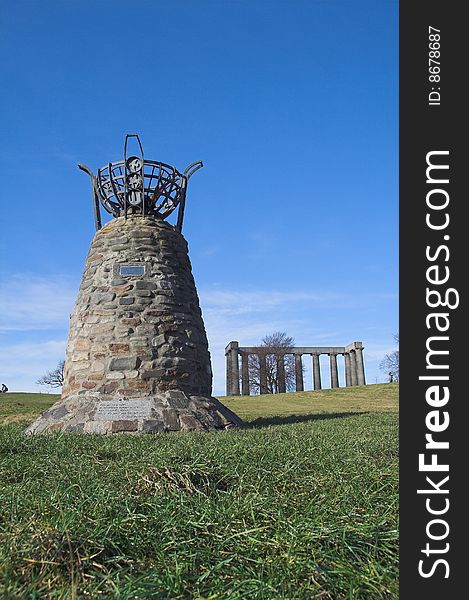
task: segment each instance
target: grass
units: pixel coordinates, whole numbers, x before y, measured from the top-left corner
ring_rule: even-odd
[[[273,395],[265,395],[253,397],[240,396],[219,398],[221,401],[245,419],[252,421],[256,419],[267,419],[271,417],[279,417],[297,415],[314,415],[322,413],[367,412],[396,412],[398,408],[398,383],[393,384],[380,384],[350,388],[342,388]]]
[[[0,398],[0,465],[0,597],[49,599],[92,598],[141,599],[145,598],[242,599],[323,599],[398,598],[397,512],[398,508],[397,415],[397,385],[392,384],[264,397],[220,399],[253,425],[247,430],[208,434],[203,433],[108,437],[73,435],[22,436],[24,425],[55,400],[54,395],[8,394]]]
[[[0,395],[0,424],[17,423],[30,423],[56,401],[60,398],[60,394],[45,394],[23,393],[9,393]]]

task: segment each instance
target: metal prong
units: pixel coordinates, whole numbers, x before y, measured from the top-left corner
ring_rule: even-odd
[[[198,170],[204,166],[202,160],[191,163],[191,164],[185,169],[183,174],[186,176],[187,180]]]
[[[80,163],[76,166],[78,166],[78,168],[86,173],[91,177],[92,177],[93,179],[94,175],[91,169],[86,165]]]
[[[83,171],[89,175],[91,179],[93,208],[95,225],[97,231],[102,228],[100,209],[99,201],[96,186],[96,178],[93,173],[91,169],[87,166],[79,163],[78,168]]]

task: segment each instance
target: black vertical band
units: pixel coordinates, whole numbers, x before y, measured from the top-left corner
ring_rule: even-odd
[[[419,3],[406,0],[400,3],[400,288],[401,500],[401,598],[457,598],[464,588],[468,570],[466,563],[467,528],[463,514],[468,501],[463,490],[467,469],[469,434],[466,414],[469,362],[466,337],[468,336],[465,284],[469,271],[468,231],[464,216],[469,199],[463,182],[469,169],[465,164],[468,153],[463,138],[468,125],[463,95],[467,55],[467,25],[462,14],[462,3],[428,1]]]

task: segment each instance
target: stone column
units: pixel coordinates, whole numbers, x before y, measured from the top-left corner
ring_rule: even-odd
[[[365,376],[363,356],[363,352],[362,348],[356,348],[356,359],[357,381],[357,385],[365,385]]]
[[[278,389],[279,393],[286,393],[285,370],[284,360],[284,356],[283,353],[281,357],[277,357],[277,365],[278,385]]]
[[[295,388],[297,392],[302,391],[304,391],[303,373],[302,364],[302,359],[301,354],[295,354],[295,370],[296,388]]]
[[[226,362],[226,396],[230,396],[231,394],[231,358],[230,351],[227,346],[225,350]]]
[[[267,383],[266,360],[266,356],[263,352],[258,355],[259,361],[259,376],[260,388],[259,393],[264,394],[268,393]]]
[[[242,358],[242,395],[250,396],[249,373],[249,356],[246,352],[242,352],[241,356]]]
[[[345,373],[346,387],[348,387],[352,385],[351,380],[351,363],[350,354],[348,353],[344,353]]]
[[[338,388],[339,386],[338,372],[337,363],[337,355],[335,354],[330,354],[330,364],[331,384],[331,388]]]
[[[312,355],[313,377],[314,388],[315,390],[319,390],[322,388],[321,383],[320,364],[319,360],[319,356],[318,354],[314,354]]]
[[[356,387],[357,383],[357,372],[356,357],[355,350],[351,350],[350,353],[351,373],[351,385]]]
[[[230,342],[226,348],[227,360],[227,367],[229,374],[227,376],[227,380],[229,383],[229,390],[227,390],[227,395],[240,395],[239,372],[239,368],[238,353],[239,343],[235,341]]]

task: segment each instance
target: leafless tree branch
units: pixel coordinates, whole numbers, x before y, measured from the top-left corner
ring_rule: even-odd
[[[40,385],[46,385],[55,388],[62,387],[64,380],[64,367],[65,363],[64,360],[60,360],[55,370],[49,371],[37,380],[36,383]]]
[[[380,370],[381,370],[387,374],[390,382],[399,382],[399,350],[397,350],[385,355],[379,366]],[[399,345],[399,335],[398,333],[394,335],[395,342]]]
[[[262,340],[260,355],[250,355],[248,364],[249,368],[249,379],[250,389],[252,393],[269,394],[279,393],[280,388],[279,381],[279,365],[281,360],[284,360],[285,380],[285,387],[287,391],[291,391],[295,390],[296,383],[295,368],[295,360],[294,355],[287,353],[295,347],[295,340],[284,332],[276,332],[265,336]],[[267,389],[261,389],[260,368],[260,359],[264,359],[266,368],[266,379]]]

